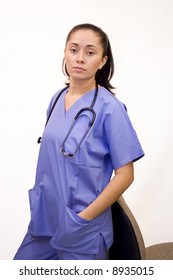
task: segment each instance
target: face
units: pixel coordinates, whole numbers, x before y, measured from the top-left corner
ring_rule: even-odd
[[[107,56],[103,56],[103,49],[100,40],[99,36],[94,32],[90,30],[78,30],[72,34],[69,40],[66,45],[65,52],[65,63],[69,74],[70,80],[78,81],[95,80],[95,75],[98,69],[101,69],[107,61]]]

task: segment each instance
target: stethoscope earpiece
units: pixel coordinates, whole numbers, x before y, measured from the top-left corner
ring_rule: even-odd
[[[42,137],[39,137],[37,141],[38,144],[40,144],[42,140]]]

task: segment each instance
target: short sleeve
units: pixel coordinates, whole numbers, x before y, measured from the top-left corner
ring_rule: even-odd
[[[55,93],[51,99],[47,109],[47,118],[48,118],[50,114],[55,101],[59,93],[59,91]]]
[[[115,102],[111,105],[111,110],[107,115],[105,121],[105,129],[110,155],[112,162],[113,168],[116,170],[130,162],[135,161],[139,159],[144,156],[144,153],[135,131],[129,118],[125,105],[115,98]]]

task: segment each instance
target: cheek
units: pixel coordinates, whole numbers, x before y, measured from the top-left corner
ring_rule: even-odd
[[[70,60],[68,56],[66,54],[65,59],[66,64],[69,64],[70,62]]]
[[[68,71],[69,73],[72,63],[72,59],[69,58],[69,56],[65,56],[65,63]]]
[[[90,67],[92,71],[93,70],[95,73],[97,71],[100,66],[100,64],[101,62],[96,61],[92,63]]]
[[[73,57],[69,52],[65,52],[65,53],[64,57],[66,62],[69,64],[70,64],[73,59]]]
[[[100,56],[96,56],[98,57],[95,57],[95,60],[94,58],[91,64],[91,65],[94,71],[94,69],[97,71],[102,63],[102,60]]]

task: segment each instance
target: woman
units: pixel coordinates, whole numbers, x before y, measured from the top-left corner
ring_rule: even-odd
[[[53,96],[48,109],[48,120],[42,138],[37,167],[35,186],[29,191],[31,218],[27,233],[14,259],[58,259],[62,260],[77,259],[105,259],[106,253],[113,241],[111,206],[131,184],[134,178],[133,162],[141,158],[144,154],[128,116],[124,105],[113,95],[110,80],[113,75],[114,67],[110,43],[106,34],[99,27],[89,24],[82,24],[74,27],[67,36],[63,62],[64,70],[69,79],[66,88]],[[114,169],[114,176],[111,175]]]

